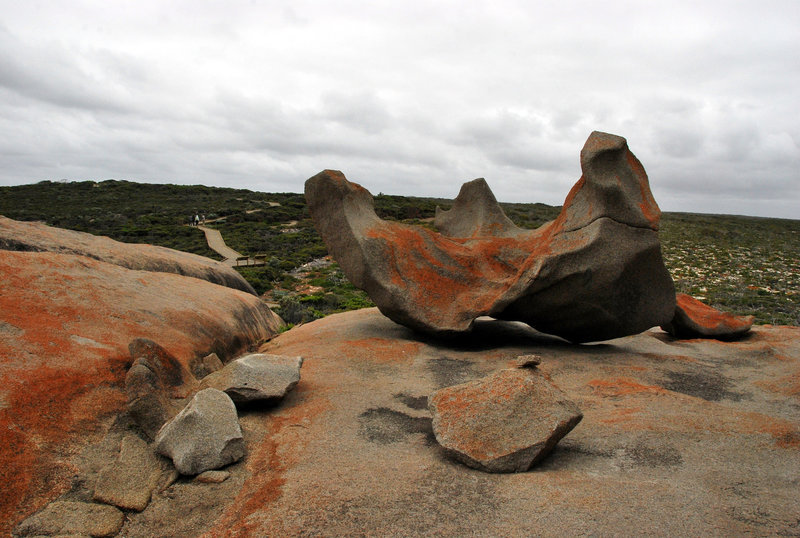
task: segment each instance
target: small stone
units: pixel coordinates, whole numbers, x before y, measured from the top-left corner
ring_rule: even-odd
[[[113,463],[102,470],[98,479],[93,496],[94,500],[129,510],[142,511],[149,503],[162,472],[162,466],[159,459],[145,441],[134,435],[126,435],[122,441],[119,455]]]
[[[515,359],[514,363],[517,368],[535,368],[541,364],[541,356],[533,354],[528,354],[526,355],[521,355]]]
[[[201,358],[197,357],[190,362],[190,369],[192,373],[198,380],[202,379],[210,374],[223,368],[223,364],[216,353],[212,353]]]
[[[296,386],[300,379],[300,371],[303,361],[302,357],[293,357],[265,354],[251,354],[230,362],[220,370],[209,375],[201,381],[200,388],[213,388],[226,392],[235,403],[259,401],[266,403],[274,403],[280,400],[291,390]]]
[[[219,468],[239,460],[245,455],[245,446],[234,403],[226,393],[213,388],[209,388],[199,391],[184,409],[162,427],[156,438],[155,444],[157,452],[172,459],[177,471],[184,475],[195,475],[208,470]]]
[[[15,529],[15,533],[22,536],[43,535],[47,536],[60,535],[75,535],[103,537],[116,535],[122,527],[124,520],[124,513],[112,506],[92,503],[61,501],[57,501],[47,505],[44,509],[25,520]]]
[[[151,340],[138,338],[129,343],[129,350],[134,364],[138,361],[153,371],[165,388],[170,398],[183,398],[188,396],[196,385],[196,381],[183,364],[162,347]]]
[[[226,471],[216,470],[209,470],[211,471],[206,471],[198,475],[195,479],[195,481],[203,483],[221,483],[230,477],[230,472]]]
[[[155,490],[157,493],[161,493],[167,489],[176,482],[180,475],[177,470],[173,468],[163,471],[160,476]]]
[[[524,472],[549,453],[560,439],[575,427],[582,418],[582,414],[577,406],[535,369],[525,368],[504,369],[479,380],[442,389],[432,394],[428,401],[433,420],[433,429],[436,439],[451,456],[471,467],[488,472]]]
[[[164,384],[156,373],[144,359],[136,359],[126,375],[125,386],[128,399],[127,409],[129,414],[146,436],[152,440],[163,425],[169,418],[169,403]]]
[[[738,316],[717,310],[688,295],[680,293],[675,297],[677,302],[674,316],[671,322],[660,327],[673,336],[686,339],[697,338],[715,338],[725,340],[733,340],[741,337],[750,330],[754,321],[754,316]]]

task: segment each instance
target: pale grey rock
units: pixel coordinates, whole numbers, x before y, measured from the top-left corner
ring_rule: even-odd
[[[207,388],[198,392],[184,409],[162,427],[156,438],[155,445],[157,452],[172,459],[177,470],[183,475],[195,475],[205,471],[219,468],[239,460],[245,455],[245,446],[234,403],[226,393],[213,388]]]
[[[121,443],[120,451],[116,460],[101,471],[95,487],[94,500],[119,507],[128,510],[143,511],[149,503],[153,492],[156,488],[163,469],[162,462],[145,441],[134,435],[129,434],[124,437]]]
[[[230,362],[220,370],[209,375],[201,381],[200,388],[214,388],[225,392],[236,403],[259,401],[266,403],[274,403],[280,400],[291,390],[296,386],[300,379],[300,371],[303,361],[302,357],[293,357],[265,354],[251,354]]]
[[[487,472],[522,472],[528,470],[551,451],[559,440],[576,426],[583,416],[576,404],[535,369],[527,368],[504,369],[479,380],[441,389],[429,396],[429,407],[433,420],[433,430],[437,441],[451,456],[469,466]]]
[[[38,536],[73,535],[103,537],[116,535],[120,530],[124,521],[124,514],[115,507],[103,504],[65,501],[58,501],[48,504],[44,509],[25,520],[15,529],[15,533],[21,536]]]

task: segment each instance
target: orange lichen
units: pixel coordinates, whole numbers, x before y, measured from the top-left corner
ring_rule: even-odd
[[[630,378],[621,378],[611,379],[613,380],[601,379],[592,380],[588,384],[596,393],[604,397],[617,397],[638,394],[666,394],[668,391],[662,387],[651,385],[644,385],[637,382]]]
[[[598,421],[605,424],[622,424],[631,422],[633,418],[641,412],[642,408],[640,407],[634,407],[630,408],[621,408],[613,409],[609,417],[604,419]]]
[[[769,381],[758,381],[755,384],[773,392],[800,399],[800,372],[794,372],[794,373]]]
[[[422,344],[418,342],[409,341],[405,342],[375,337],[353,340],[345,340],[337,344],[337,354],[359,360],[382,363],[397,362],[409,362],[418,354]]]
[[[659,208],[652,194],[646,173],[641,163],[629,149],[626,155],[627,162],[637,179],[639,184],[641,201],[639,207],[643,215],[648,221],[654,230],[658,230],[661,213]]]
[[[73,370],[44,365],[32,370],[17,369],[4,371],[0,378],[5,391],[6,408],[0,409],[0,453],[3,464],[0,468],[0,480],[4,485],[4,501],[0,506],[0,535],[11,531],[2,522],[14,521],[14,515],[22,515],[35,511],[50,498],[62,492],[69,484],[70,469],[56,456],[79,437],[94,432],[99,425],[97,409],[102,409],[105,416],[119,412],[125,400],[119,385],[118,369],[113,367],[104,371],[92,368]]]
[[[251,475],[227,510],[207,534],[211,536],[246,536],[251,535],[257,522],[247,518],[272,503],[277,502],[287,481],[285,475],[288,470],[299,461],[308,438],[292,426],[303,425],[307,427],[332,407],[326,399],[318,397],[314,400],[306,399],[297,405],[283,409],[269,416],[266,428],[269,433],[251,452],[247,460],[247,466]],[[301,392],[309,390],[298,385],[297,390]]]
[[[730,330],[735,331],[750,326],[753,320],[752,316],[745,317],[737,316],[717,310],[686,294],[678,293],[676,296],[677,307],[682,310],[695,323],[703,327],[710,329],[714,329],[725,326]]]

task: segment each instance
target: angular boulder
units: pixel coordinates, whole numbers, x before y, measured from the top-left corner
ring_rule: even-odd
[[[229,396],[223,392],[212,388],[207,388],[197,393],[182,411],[162,427],[155,440],[155,448],[157,452],[172,459],[177,470],[183,475],[196,475],[205,471],[219,468],[239,460],[245,455],[245,446],[235,406]]]
[[[717,310],[688,295],[680,293],[676,295],[677,302],[674,317],[669,323],[662,325],[662,329],[674,336],[680,338],[712,338],[724,340],[738,339],[750,331],[755,318],[751,316],[738,316]]]
[[[16,534],[22,536],[87,536],[100,537],[115,536],[120,530],[124,521],[124,513],[112,506],[90,503],[66,501],[58,501],[50,504],[43,510],[22,522],[15,530]]]
[[[156,488],[162,473],[162,466],[159,458],[145,441],[134,435],[126,435],[122,440],[119,454],[113,463],[101,470],[93,495],[94,500],[119,507],[126,510],[141,511],[145,509],[149,503],[153,492]]]
[[[381,220],[375,213],[372,196],[364,187],[348,182],[340,171],[325,170],[306,181],[305,194],[315,226],[350,281],[367,292],[383,314],[397,322],[420,331],[446,335],[469,331],[477,317],[488,315],[495,318],[522,321],[543,332],[557,335],[574,342],[605,340],[632,334],[669,322],[675,310],[674,284],[662,261],[658,230],[660,211],[650,191],[647,175],[623,138],[594,131],[581,152],[582,176],[568,195],[559,218],[534,230],[519,229],[506,217],[483,178],[464,184],[450,211],[438,211],[435,224],[439,231]]]
[[[216,371],[222,368],[223,364],[216,353],[212,353],[203,357],[197,357],[190,362],[190,369],[195,378],[199,380]]]
[[[244,403],[258,401],[265,403],[275,403],[280,400],[291,390],[296,386],[300,379],[300,369],[304,360],[300,357],[287,357],[278,355],[262,354],[251,354],[228,363],[221,369],[203,378],[200,384],[200,388],[213,388],[226,392],[235,403]]]
[[[153,440],[162,426],[170,417],[170,403],[162,380],[144,360],[136,360],[128,371],[125,380],[125,388],[128,400],[127,412],[142,432],[149,440]]]
[[[441,389],[429,397],[429,406],[433,419],[433,431],[437,441],[451,456],[469,466],[487,472],[525,472],[550,452],[559,440],[572,430],[583,417],[577,405],[528,363],[523,367],[503,370],[482,379]]]

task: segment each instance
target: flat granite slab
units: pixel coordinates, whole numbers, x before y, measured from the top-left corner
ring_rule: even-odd
[[[573,345],[514,323],[478,320],[475,333],[449,343],[424,338],[382,316],[375,308],[335,315],[291,330],[263,346],[259,352],[304,357],[301,381],[280,405],[267,412],[249,411],[240,416],[249,453],[244,461],[226,468],[232,475],[215,495],[208,489],[200,496],[192,483],[176,484],[167,496],[157,496],[146,512],[129,515],[122,534],[135,535],[152,529],[203,532],[208,536],[327,535],[473,535],[478,536],[661,535],[800,535],[800,327],[757,326],[745,339],[731,344],[712,340],[676,340],[660,330],[597,344]],[[516,356],[534,353],[543,357],[539,369],[581,406],[585,418],[542,463],[527,473],[487,474],[447,459],[433,438],[426,399],[434,389],[478,378],[513,365]]]

